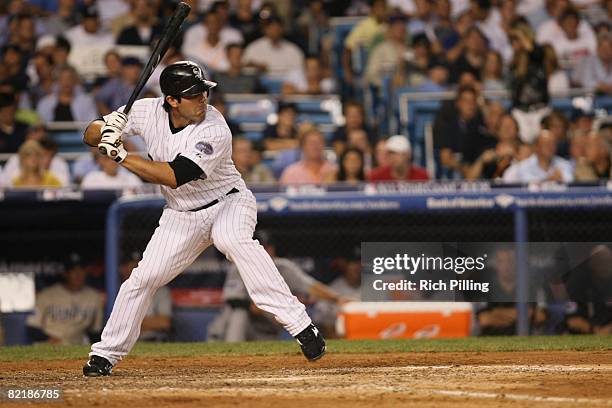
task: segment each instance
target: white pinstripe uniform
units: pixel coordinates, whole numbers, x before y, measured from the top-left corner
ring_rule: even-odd
[[[231,159],[232,135],[222,115],[213,106],[208,106],[205,120],[188,126],[174,134],[170,130],[168,114],[163,108],[163,98],[149,98],[136,101],[128,117],[128,122],[123,133],[140,135],[145,141],[149,155],[156,161],[171,162],[180,154],[196,163],[204,172],[203,179],[187,183],[176,189],[160,186],[167,202],[157,227],[143,254],[143,258],[127,280],[122,284],[100,342],[93,344],[91,355],[103,356],[114,365],[129,352],[138,338],[141,324],[155,291],[170,281],[195,260],[204,249],[213,244],[231,261],[235,263],[253,301],[259,308],[271,313],[294,337],[312,323],[302,304],[292,294],[266,251],[253,237],[257,217],[255,197],[247,188]],[[191,211],[215,200],[220,200],[217,204],[198,211]],[[237,193],[226,195],[233,189],[238,189]]]

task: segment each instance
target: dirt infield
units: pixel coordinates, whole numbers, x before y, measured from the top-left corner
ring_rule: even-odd
[[[293,407],[395,407],[399,406],[444,407],[493,406],[497,407],[558,406],[612,406],[612,352],[557,352],[502,352],[367,354],[329,354],[320,362],[308,365],[300,355],[184,358],[127,358],[116,368],[113,376],[104,378],[83,378],[80,373],[83,361],[42,361],[22,363],[0,362],[0,387],[37,388],[59,387],[64,390],[64,405],[74,407],[134,408],[146,406],[167,407]],[[0,404],[9,407],[24,407],[22,403]],[[52,403],[46,406],[56,407],[62,404]],[[46,405],[36,402],[35,407]]]

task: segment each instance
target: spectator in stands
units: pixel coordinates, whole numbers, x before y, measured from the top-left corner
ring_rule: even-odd
[[[397,70],[397,74],[394,78],[394,82],[395,86],[402,86],[417,87],[424,83],[428,76],[428,71],[429,65],[432,59],[431,44],[429,40],[425,34],[421,33],[416,35],[412,38],[412,58],[407,60],[401,59]]]
[[[490,284],[489,292],[486,293],[486,306],[477,312],[477,317],[480,328],[480,335],[516,335],[517,314],[516,301],[516,273],[517,263],[515,249],[506,245],[495,250],[494,267],[493,275],[482,281],[488,281]],[[543,310],[530,304],[529,309],[530,320],[536,325],[541,325],[546,319],[546,315]]]
[[[550,131],[557,142],[558,152],[560,156],[565,157],[569,156],[569,129],[570,125],[569,122],[563,113],[557,110],[553,110],[551,113],[543,118],[541,123],[541,127]]]
[[[168,341],[172,326],[172,301],[170,289],[166,286],[162,286],[154,294],[141,325],[141,330],[138,340],[141,341],[155,342]],[[120,277],[122,282],[128,279],[142,257],[139,252],[133,252],[124,255],[119,268]]]
[[[465,172],[465,179],[470,180],[487,179],[492,180],[501,178],[506,170],[510,167],[514,160],[517,152],[517,141],[500,140],[495,147],[484,151],[475,162],[468,167]]]
[[[465,36],[469,28],[474,25],[474,20],[469,10],[467,10],[462,12],[453,20],[452,29],[441,41],[441,45],[446,55],[445,55],[449,62],[456,60],[463,51],[465,45],[464,42]]]
[[[127,171],[121,167],[113,160],[101,154],[96,154],[96,162],[101,170],[95,170],[88,173],[83,177],[81,184],[82,189],[112,190],[123,189],[137,189],[143,185],[142,181],[138,177],[132,173]]]
[[[453,170],[461,174],[486,150],[494,146],[497,142],[489,133],[478,105],[478,92],[472,86],[461,86],[457,91],[457,95],[453,105],[442,106],[436,115],[433,128],[434,146],[438,151],[441,165],[447,169]]]
[[[519,136],[519,128],[517,122],[512,115],[508,114],[504,114],[501,118],[495,135],[499,141],[514,143],[516,144],[520,141]]]
[[[487,39],[477,27],[473,26],[466,31],[459,43],[460,51],[456,58],[452,59],[451,53],[447,55],[452,65],[450,83],[457,83],[462,72],[471,72],[476,78],[480,79],[480,73],[484,65],[486,55],[488,51]]]
[[[19,92],[25,91],[27,89],[29,80],[25,72],[25,56],[19,45],[8,45],[2,48],[2,64],[7,70],[7,80],[4,82],[11,85],[14,91]]]
[[[199,25],[190,28],[185,35],[185,39],[183,43],[182,51],[187,57],[202,62],[209,70],[224,72],[229,68],[229,63],[227,58],[226,49],[228,44],[227,39],[235,36],[226,34],[225,39],[222,32],[223,28],[221,19],[216,11],[210,9],[204,17],[204,26]],[[241,35],[237,32],[236,42],[241,43],[242,41]],[[205,33],[201,38],[197,35],[201,30]]]
[[[153,0],[135,0],[133,9],[134,23],[124,28],[120,33],[116,41],[117,45],[146,46],[150,46],[161,33],[162,27],[158,22],[154,13]]]
[[[305,133],[301,141],[302,160],[289,166],[284,170],[280,178],[280,183],[284,185],[295,184],[320,184],[329,179],[329,175],[336,171],[335,166],[325,158],[325,139],[322,133],[315,128]]]
[[[136,19],[135,14],[136,2],[133,0],[128,0],[124,2],[129,5],[129,9],[125,12],[120,13],[111,18],[108,24],[113,37],[117,38],[123,29],[136,23]],[[191,0],[185,0],[188,2]]]
[[[317,130],[317,128],[312,122],[302,122],[297,127],[297,135],[298,145],[294,148],[277,151],[276,156],[271,166],[275,177],[278,179],[286,168],[290,165],[297,162],[301,159],[301,150],[299,147],[299,143],[303,138],[305,134],[313,130]],[[261,148],[257,150],[263,150],[266,148],[261,144],[257,144]]]
[[[449,90],[448,83],[450,73],[448,65],[441,59],[435,57],[430,59],[427,70],[428,77],[416,88],[416,91],[421,92],[445,92]]]
[[[400,87],[399,81],[404,82],[404,75],[399,72],[400,65],[408,49],[408,40],[406,28],[406,20],[404,16],[395,14],[389,17],[387,23],[387,30],[385,36],[385,40],[374,47],[369,54],[365,70],[364,77],[370,85],[380,89],[385,74],[391,76],[397,74],[399,78],[395,85]]]
[[[58,156],[58,147],[57,143],[46,135],[46,132],[43,126],[39,124],[29,129],[27,137],[28,140],[37,140],[40,144],[43,150],[43,167],[57,178],[63,186],[68,186],[70,183],[70,170],[67,161],[63,158]],[[36,134],[41,134],[43,136],[36,139]]]
[[[516,163],[527,159],[533,155],[535,151],[535,149],[534,145],[523,143],[519,143],[518,147],[517,148],[517,153],[515,159]]]
[[[18,151],[19,155],[19,163],[20,171],[18,175],[12,179],[11,186],[16,187],[61,187],[61,183],[59,179],[47,170],[45,168],[45,159],[43,149],[37,141],[29,140],[22,144]]]
[[[436,22],[435,22],[432,2],[429,0],[413,0],[414,6],[414,11],[411,15],[407,26],[410,37],[429,32],[433,32],[434,27]]]
[[[338,161],[339,165],[337,171],[333,174],[330,175],[329,183],[337,182],[354,185],[365,182],[364,155],[362,151],[355,147],[348,147],[341,155]]]
[[[28,13],[16,14],[16,20],[17,26],[13,36],[9,37],[8,44],[17,45],[24,55],[31,55],[35,48],[36,42],[36,24],[33,16]]]
[[[65,159],[57,156],[58,147],[56,142],[48,137],[46,131],[42,125],[37,125],[29,128],[26,136],[26,140],[32,140],[38,142],[42,149],[43,163],[42,163],[44,170],[59,180],[62,186],[68,186],[70,183],[70,171],[69,166]],[[7,180],[13,180],[19,176],[21,170],[20,155],[13,155],[8,160],[4,168],[4,178]]]
[[[588,142],[588,134],[580,132],[575,134],[571,134],[569,141],[569,158],[570,164],[574,170],[578,163],[586,159],[586,146]]]
[[[386,148],[386,143],[387,139],[382,138],[376,142],[374,146],[374,161],[371,167],[384,167],[390,164],[388,152]]]
[[[247,184],[265,184],[274,183],[275,179],[270,169],[262,163],[257,162],[256,152],[253,149],[253,144],[249,139],[234,136],[232,143],[232,159],[237,169],[240,173]]]
[[[549,94],[556,96],[566,96],[570,88],[570,79],[568,73],[560,67],[558,59],[553,47],[549,45],[544,45],[545,54],[547,58],[546,62],[548,71],[549,73],[547,85]]]
[[[572,79],[580,86],[597,93],[607,95],[612,94],[612,34],[605,33],[598,36],[597,54],[585,58],[581,60],[577,68],[573,73]]]
[[[245,44],[249,44],[261,36],[261,33],[258,16],[254,12],[252,5],[252,0],[238,0],[235,10],[230,14],[229,21],[230,26],[239,30],[240,30],[243,36]]]
[[[591,182],[601,180],[609,180],[612,174],[610,146],[605,141],[597,132],[592,132],[588,137],[585,149],[585,156],[577,162],[575,170],[575,180],[581,182]]]
[[[65,263],[65,269],[63,283],[59,283],[42,290],[37,296],[34,313],[27,318],[28,335],[33,342],[45,342],[53,344],[82,345],[99,340],[104,314],[102,298],[100,294],[86,285],[87,272],[83,263],[78,255],[72,253],[70,257]]]
[[[97,110],[100,115],[106,115],[126,104],[138,81],[144,64],[137,57],[124,57],[121,62],[121,73],[119,77],[109,79],[100,89],[95,96]],[[140,96],[146,91],[143,89]]]
[[[352,63],[355,53],[359,53],[363,49],[369,49],[376,37],[384,35],[386,28],[385,22],[387,15],[387,11],[386,0],[372,0],[369,16],[358,23],[351,31],[345,40],[342,63],[343,65],[343,78],[344,82],[350,85],[354,84],[354,77],[355,71]]]
[[[0,153],[16,153],[20,146],[25,140],[28,125],[16,119],[17,104],[13,93],[0,93]]]
[[[334,92],[335,88],[335,84],[333,79],[324,77],[324,73],[319,56],[308,56],[304,61],[304,65],[301,69],[290,72],[283,83],[282,92],[283,95],[301,94],[314,95],[330,94]]]
[[[308,2],[308,7],[301,12],[296,21],[296,30],[298,34],[303,40],[304,44],[303,48],[311,55],[319,55],[322,61],[329,61],[332,40],[330,34],[329,16],[326,10],[326,2],[322,0],[312,0]]]
[[[504,182],[509,183],[524,183],[553,181],[567,183],[572,182],[574,178],[571,164],[566,160],[556,155],[556,150],[557,146],[555,138],[549,130],[541,130],[535,144],[535,153],[527,159],[514,164],[505,171],[503,178]]]
[[[339,155],[343,152],[347,145],[348,141],[348,134],[353,130],[364,130],[368,135],[368,139],[372,141],[372,136],[367,127],[365,121],[365,110],[362,104],[353,100],[352,101],[348,101],[343,104],[343,113],[345,121],[344,125],[336,129],[332,137],[332,145],[336,154]]]
[[[256,67],[268,77],[277,80],[285,80],[290,72],[296,70],[301,69],[304,65],[304,54],[296,45],[288,41],[283,38],[283,24],[281,18],[272,16],[264,22],[264,37],[258,39],[254,41],[245,49],[244,58],[245,63]]]
[[[478,28],[486,38],[487,42],[492,50],[498,52],[504,61],[509,61],[512,56],[512,49],[508,40],[508,36],[504,30],[502,23],[502,17],[498,8],[494,8],[491,0],[471,0],[471,12],[476,24]],[[512,0],[507,0],[503,3],[512,14],[516,3]]]
[[[97,77],[94,84],[91,93],[94,98],[101,87],[110,80],[120,78],[122,73],[122,58],[116,49],[111,49],[105,53],[103,61],[106,71],[104,75]]]
[[[35,69],[36,78],[29,90],[29,94],[31,102],[34,108],[36,107],[39,100],[52,93],[55,83],[53,58],[49,55],[38,51],[33,58],[33,65]]]
[[[58,0],[58,7],[57,11],[50,14],[44,18],[44,24],[47,33],[54,36],[62,34],[78,24],[76,3],[76,0]]]
[[[570,275],[565,278],[565,284],[566,290],[571,301],[566,312],[566,327],[571,334],[612,334],[612,306],[610,302],[612,283],[612,276],[610,266],[612,262],[612,251],[607,245],[597,245],[591,251],[585,262],[578,266]]]
[[[218,65],[222,65],[224,71],[227,67],[227,61],[224,55],[226,45],[233,43],[243,43],[243,37],[239,30],[228,25],[224,19],[223,2],[214,2],[203,18],[201,24],[194,25],[186,30],[183,40],[182,53],[187,56],[191,55],[205,63],[212,62],[210,68],[214,70]],[[217,57],[221,58],[221,63],[216,63],[210,55],[204,55],[212,50],[217,53]],[[210,24],[214,32],[212,36],[209,36]]]
[[[511,41],[514,51],[514,55],[511,70],[512,114],[519,124],[521,141],[532,144],[539,132],[541,119],[550,113],[549,102],[548,81],[553,69],[550,62],[554,55],[551,49],[542,47],[536,44],[533,39],[533,33],[530,27],[525,23],[519,22],[513,28],[511,32]]]
[[[297,131],[296,122],[298,113],[297,106],[292,103],[280,103],[278,111],[278,118],[276,124],[270,125],[267,126],[263,133],[263,144],[266,150],[272,150],[272,151],[296,148],[300,142],[297,139]]]
[[[377,167],[373,169],[368,173],[367,177],[369,181],[374,182],[404,181],[425,181],[430,179],[425,169],[419,167],[412,164],[411,157],[411,146],[408,138],[402,135],[396,135],[390,137],[385,144],[387,152],[389,165],[382,167]]]
[[[41,99],[37,107],[37,111],[41,118],[44,122],[61,121],[73,121],[84,122],[94,120],[97,116],[97,111],[93,98],[79,89],[79,78],[75,69],[70,66],[65,66],[60,69],[58,76],[58,88],[55,93],[48,95]]]
[[[228,69],[223,72],[216,72],[214,75],[214,80],[222,85],[224,93],[232,94],[239,93],[259,93],[261,90],[258,77],[254,72],[248,72],[244,68],[242,60],[243,52],[243,45],[239,43],[229,43],[226,48],[226,53],[228,64]]]
[[[52,56],[55,68],[66,66],[68,63],[68,57],[70,53],[72,48],[70,42],[66,38],[62,36],[58,36],[56,39],[55,45],[53,49]]]
[[[364,168],[367,172],[372,169],[374,163],[373,150],[371,145],[366,131],[362,129],[354,129],[348,132],[347,139],[347,148],[356,148],[360,150],[363,155]]]
[[[505,113],[505,109],[499,100],[491,100],[486,102],[483,109],[484,121],[488,133],[496,137],[501,121],[501,120]]]
[[[486,56],[481,75],[483,90],[486,91],[503,91],[507,88],[503,78],[503,61],[500,53],[491,49],[486,55]]]
[[[595,34],[589,23],[581,19],[579,12],[571,6],[562,11],[557,20],[553,21],[548,25],[543,25],[538,33],[537,39],[540,44],[550,44],[554,49],[559,59],[561,68],[572,71],[576,67],[580,60],[590,55],[596,55],[597,42]]]
[[[570,131],[574,134],[579,133],[588,134],[593,128],[593,124],[595,117],[594,113],[590,110],[578,108],[573,110],[571,116]]]
[[[74,52],[80,48],[85,48],[95,46],[107,46],[109,49],[114,43],[113,35],[104,31],[101,25],[98,12],[95,6],[85,8],[82,13],[80,25],[74,27],[65,32],[65,36],[69,41]]]

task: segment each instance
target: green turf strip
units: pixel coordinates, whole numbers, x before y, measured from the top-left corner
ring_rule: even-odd
[[[566,350],[589,351],[601,351],[612,350],[612,336],[544,336],[540,337],[475,337],[459,339],[411,340],[328,340],[328,352],[333,353],[378,353],[401,352],[445,352],[530,351]],[[299,354],[299,348],[295,342],[287,341],[276,341],[274,342],[224,343],[192,343],[138,344],[129,355],[136,357],[184,357],[208,355],[266,355]],[[36,345],[30,346],[0,347],[0,361],[54,360],[71,359],[86,359],[89,348],[80,346],[66,346]]]

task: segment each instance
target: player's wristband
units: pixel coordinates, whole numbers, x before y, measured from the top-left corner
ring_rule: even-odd
[[[118,163],[122,163],[128,155],[128,152],[124,149],[119,149],[119,150],[116,157],[113,159]]]

